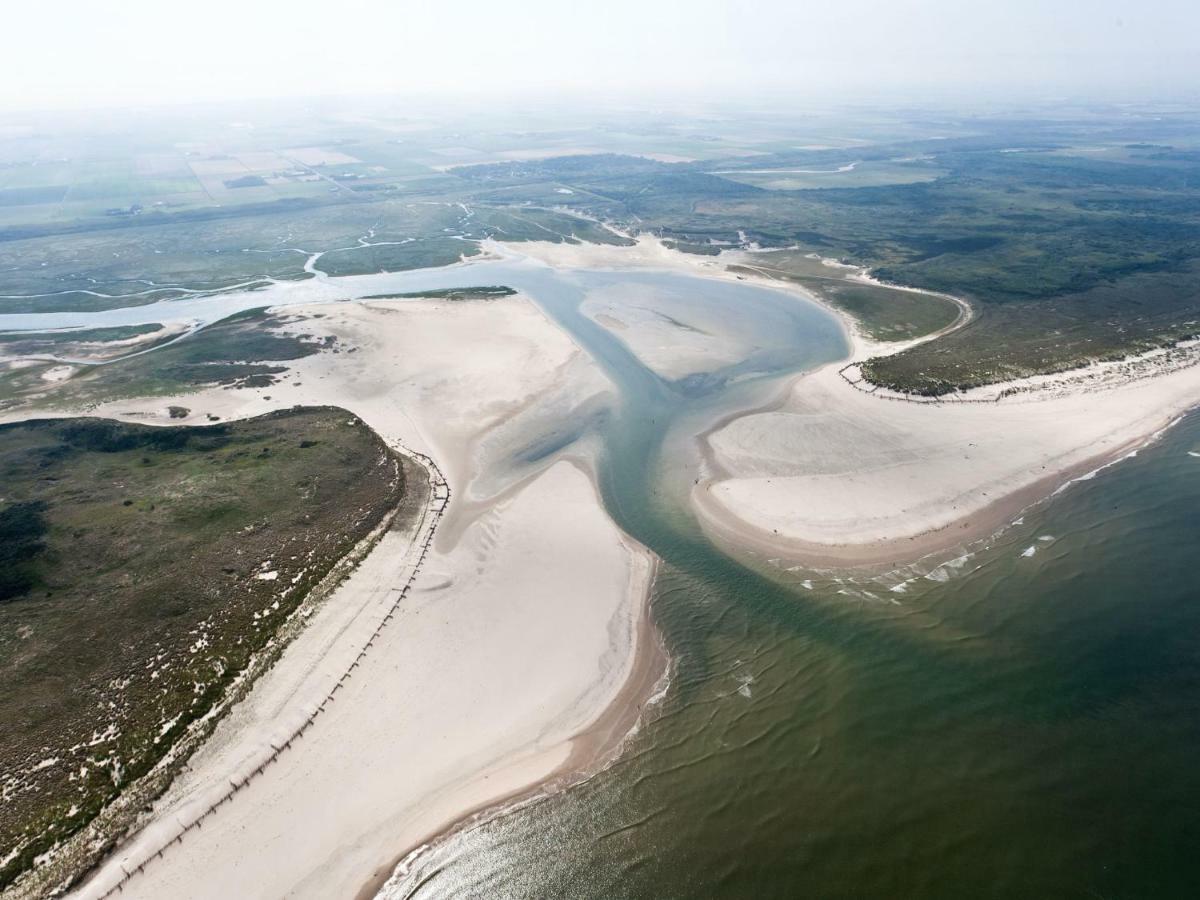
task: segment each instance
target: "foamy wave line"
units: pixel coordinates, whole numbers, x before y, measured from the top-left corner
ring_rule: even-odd
[[[571,773],[531,786],[529,791],[480,809],[438,835],[416,847],[397,864],[388,879],[374,896],[373,900],[403,900],[410,895],[406,883],[413,870],[414,864],[423,856],[441,848],[451,841],[498,820],[508,817],[560,793],[587,783],[607,770],[622,757],[625,747],[639,732],[648,710],[661,704],[668,694],[672,683],[672,660],[660,640],[659,646],[667,660],[662,673],[653,686],[652,693],[640,707],[640,713],[630,728],[616,744],[603,762],[594,770],[584,773]]]
[[[1172,420],[1149,436],[1137,447],[1125,454],[1115,459],[1109,461],[1086,473],[1071,479],[1059,486],[1050,496],[1056,496],[1078,482],[1083,482],[1091,480],[1107,469],[1129,459],[1136,457],[1140,451],[1156,441],[1169,430],[1185,418],[1181,415]]]

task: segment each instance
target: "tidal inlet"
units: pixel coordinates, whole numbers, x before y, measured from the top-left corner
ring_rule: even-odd
[[[1199,892],[1200,595],[1194,560],[1200,537],[1200,244],[1200,106],[1154,79],[1188,83],[1193,12],[1158,2],[1154,41],[1130,9],[1121,39],[1038,8],[983,15],[938,2],[902,17],[864,0],[837,14],[770,3],[746,18],[707,1],[677,15],[620,3],[609,13],[469,3],[457,23],[368,4],[336,23],[323,8],[231,9],[224,25],[86,9],[71,0],[66,16],[22,11],[14,60],[38,45],[68,61],[0,98],[0,715],[0,898],[234,898],[1186,898]],[[856,34],[861,59],[794,53],[800,33]],[[969,71],[927,42],[933,28],[973,51]],[[122,36],[102,62],[93,44],[99,27]]]

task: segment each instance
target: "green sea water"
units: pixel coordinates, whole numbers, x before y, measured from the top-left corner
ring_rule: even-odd
[[[729,315],[764,317],[764,333],[790,348],[782,357],[773,345],[737,368],[684,384],[665,383],[575,308],[582,292],[611,276],[593,272],[554,286],[522,285],[590,351],[622,389],[620,411],[603,427],[602,490],[611,515],[665,560],[651,608],[673,663],[671,685],[615,764],[589,781],[465,832],[420,855],[389,897],[685,897],[1200,897],[1200,457],[1200,417],[1185,421],[1154,446],[1039,506],[987,548],[943,566],[928,565],[876,580],[746,567],[721,553],[703,538],[671,483],[684,433],[725,405],[743,403],[783,373],[839,357],[845,349],[825,313],[732,285],[698,288],[698,302],[731,305]]]

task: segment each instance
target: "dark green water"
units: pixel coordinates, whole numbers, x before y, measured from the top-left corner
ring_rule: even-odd
[[[622,410],[605,426],[601,478],[606,504],[619,524],[665,559],[652,608],[675,666],[666,697],[614,765],[587,783],[455,837],[417,860],[394,896],[417,897],[1191,897],[1200,895],[1200,512],[1200,440],[1200,417],[1185,422],[1154,447],[1057,497],[941,582],[920,577],[901,595],[875,584],[849,584],[811,573],[789,573],[791,585],[765,577],[719,554],[703,539],[671,489],[672,462],[661,453],[663,441],[730,402],[731,394],[758,390],[754,377],[836,358],[840,346],[825,315],[745,294],[706,294],[704,301],[751,303],[734,314],[773,316],[768,330],[793,349],[788,363],[769,348],[737,370],[746,379],[729,388],[722,374],[680,390],[639,366],[620,343],[575,310],[581,290],[523,284],[606,368],[622,390]]]

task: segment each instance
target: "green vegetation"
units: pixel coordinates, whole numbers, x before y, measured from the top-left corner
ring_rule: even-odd
[[[208,211],[204,216],[163,214],[159,220],[141,216],[118,227],[100,227],[34,238],[0,241],[0,314],[112,309],[183,297],[188,290],[210,292],[261,286],[269,279],[302,279],[311,277],[304,267],[309,254],[324,250],[316,266],[328,275],[353,275],[445,265],[479,253],[479,240],[492,237],[513,241],[536,240],[577,242],[630,243],[595,223],[559,212],[535,209],[503,210],[440,201],[414,204],[385,200],[306,208],[284,213],[242,208]]]
[[[826,265],[808,255],[790,251],[757,254],[744,266],[729,266],[730,271],[741,272],[784,280],[797,284],[831,305],[852,315],[869,337],[881,341],[902,341],[924,336],[949,327],[959,318],[959,306],[944,297],[848,280],[845,270]]]
[[[472,215],[465,236],[480,238],[489,237],[509,242],[532,241],[548,241],[554,243],[580,243],[585,242],[623,246],[632,245],[632,241],[593,221],[557,211],[528,206],[517,208],[501,209],[490,206],[472,207]]]
[[[852,281],[815,255],[868,267],[886,283],[964,297],[977,314],[965,327],[904,352],[865,363],[866,377],[897,390],[934,395],[1133,353],[1200,335],[1200,117],[1176,110],[1058,110],[1043,117],[874,111],[849,119],[745,109],[710,116],[591,112],[582,117],[441,115],[317,114],[307,105],[238,131],[217,111],[169,121],[123,120],[102,134],[48,117],[29,135],[0,142],[0,314],[97,311],[327,275],[363,274],[449,264],[478,253],[483,240],[628,243],[623,234],[652,233],[680,251],[716,257],[727,247],[770,249],[745,259],[746,271],[794,282],[854,317],[877,340],[907,340],[943,330],[958,318],[958,306],[931,294]],[[0,846],[19,850],[0,870],[0,887],[55,841],[75,831],[166,752],[190,723],[226,696],[232,679],[343,553],[394,509],[405,486],[399,463],[361,423],[341,410],[306,410],[211,428],[149,428],[85,419],[0,426],[0,669],[11,688],[0,701],[0,755],[5,771]],[[158,325],[0,335],[0,355],[80,357],[93,346],[145,337],[154,352],[95,367],[25,360],[0,363],[0,410],[95,403],[122,397],[175,395],[206,385],[264,389],[285,373],[283,363],[318,352],[354,349],[284,329],[288,316],[253,309],[176,341]],[[421,293],[450,300],[482,300],[512,293],[502,285]]]
[[[953,324],[959,316],[959,310],[954,304],[942,298],[912,292],[860,284],[829,282],[812,286],[817,294],[856,318],[870,337],[883,341],[907,340],[933,333]]]
[[[6,504],[0,511],[0,602],[25,595],[33,588],[35,564],[45,551],[44,537],[48,527],[43,514],[47,505],[40,500]]]
[[[944,170],[930,164],[926,158],[916,157],[905,159],[862,161],[853,161],[839,165],[827,164],[823,167],[818,164],[811,168],[786,167],[774,168],[758,168],[722,173],[731,180],[773,190],[793,190],[868,187],[929,182],[948,173]]]
[[[670,239],[665,239],[662,243],[666,246],[684,253],[689,253],[694,255],[715,256],[720,254],[722,247],[716,244],[674,240]]]
[[[5,684],[21,686],[0,696],[0,766],[5,774],[5,802],[0,808],[0,846],[20,850],[0,871],[2,887],[51,844],[83,826],[127,784],[150,769],[193,721],[217,704],[247,662],[275,636],[281,623],[347,552],[397,509],[406,488],[402,464],[370,429],[343,409],[295,409],[242,422],[205,427],[152,427],[95,419],[41,420],[0,427],[0,668]]]
[[[450,238],[435,238],[428,240],[417,240],[400,244],[358,247],[329,251],[322,255],[316,264],[322,272],[332,276],[371,274],[381,272],[450,265],[479,252],[476,244]]]
[[[257,187],[266,186],[267,182],[259,175],[248,175],[224,181],[225,186],[229,188],[236,188]]]
[[[0,356],[16,358],[29,357],[52,357],[77,360],[101,361],[148,349],[178,336],[178,331],[165,331],[162,325],[156,323],[143,325],[42,332],[0,332]]]
[[[278,329],[289,320],[285,313],[270,314],[259,308],[234,314],[185,339],[154,352],[84,371],[74,387],[85,391],[96,390],[127,396],[144,396],[173,392],[204,384],[227,384],[235,387],[261,386],[274,382],[273,376],[283,371],[282,367],[270,364],[299,359],[336,346],[333,338],[318,340],[308,335],[281,333]]]
[[[898,354],[868,361],[862,369],[870,380],[904,392],[934,396],[1011,379],[1069,370],[1095,360],[1113,360],[1200,336],[1200,264],[1194,263],[1179,270],[1136,274],[1083,292],[1043,300],[980,305],[978,317],[962,328],[932,342]]]
[[[457,301],[494,299],[517,294],[512,288],[505,286],[479,286],[481,287],[439,289],[417,292],[370,295],[360,298],[366,300],[409,299],[425,298]]]
[[[900,390],[940,393],[1021,374],[1048,372],[1175,341],[1194,334],[1200,311],[1195,262],[1200,261],[1200,151],[1190,149],[1200,138],[1200,121],[1143,119],[1135,124],[1106,121],[1067,126],[1059,122],[1000,121],[976,124],[979,134],[943,140],[889,143],[849,150],[785,151],[747,159],[681,166],[606,157],[580,157],[522,165],[480,167],[460,173],[516,198],[550,180],[571,184],[573,205],[633,228],[649,228],[684,248],[716,247],[745,238],[766,247],[794,247],[870,267],[884,281],[962,296],[980,313],[967,330],[867,366],[870,378]],[[779,191],[733,181],[741,169],[833,168],[857,160],[891,160],[916,159],[941,173],[935,180],[908,184]],[[911,336],[940,328],[950,311],[900,309],[901,304],[919,302],[902,293],[827,287],[827,299],[864,318],[866,330],[880,337]],[[1064,146],[1097,139],[1117,140],[1132,131],[1184,140],[1184,148],[1125,141],[1122,154],[1103,159],[1057,152]]]

